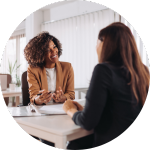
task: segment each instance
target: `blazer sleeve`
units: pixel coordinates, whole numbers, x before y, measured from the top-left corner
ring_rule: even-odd
[[[70,65],[68,76],[65,90],[64,95],[64,97],[65,95],[67,99],[69,99],[74,100],[75,98],[74,85],[74,74],[73,67]]]
[[[34,102],[35,97],[36,97],[40,90],[40,87],[37,80],[33,70],[35,70],[30,67],[28,67],[27,72],[27,78],[29,89],[30,98],[30,102]]]
[[[94,129],[100,120],[101,117],[104,109],[106,105],[106,103],[108,99],[109,89],[110,91],[112,80],[112,73],[110,69],[107,66],[99,64],[95,67],[93,73],[89,88],[87,92],[86,98],[86,102],[85,107],[83,111],[79,111],[74,114],[72,119],[75,123],[76,124],[87,130],[89,130]]]

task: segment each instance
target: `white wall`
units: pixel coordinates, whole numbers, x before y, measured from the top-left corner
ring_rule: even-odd
[[[34,16],[33,20],[34,18],[33,25],[33,36],[35,36],[40,33],[38,32],[41,32],[41,25],[44,19],[43,18],[43,11],[39,10],[35,12],[34,11]]]
[[[84,1],[72,1],[74,2],[67,1],[69,2],[65,2],[65,4],[61,5],[55,5],[55,8],[53,5],[49,5],[45,6],[46,9],[43,8],[36,11],[29,15],[26,19],[26,20],[21,23],[20,24],[16,29],[13,34],[13,36],[21,34],[25,34],[26,36],[26,42],[28,43],[30,39],[31,39],[39,33],[41,32],[41,26],[43,22],[46,22],[55,20],[59,20],[72,17],[74,16],[78,16],[83,14],[92,12],[104,9],[106,9],[106,7],[102,5],[90,2]]]
[[[25,34],[25,29],[26,25],[25,20],[21,22],[14,31],[11,36],[11,37],[23,34]]]
[[[26,42],[27,44],[32,37],[33,39],[33,13],[29,15],[26,19],[26,32],[25,30],[26,36]]]
[[[30,15],[26,18],[26,33],[25,31],[26,35],[26,43],[28,43],[30,39],[31,39],[39,33],[41,32],[41,25],[44,19],[43,15],[43,11],[39,10],[37,11],[36,11]]]
[[[61,20],[67,18],[69,18],[75,16],[81,15],[87,13],[94,12],[100,10],[106,9],[106,7],[102,5],[90,2],[84,1],[74,1],[76,2],[69,3],[61,6],[55,7],[50,9],[50,21],[57,20]]]
[[[106,9],[108,8],[104,6],[96,3],[84,1],[78,1],[78,14],[82,14],[89,13],[101,10]]]
[[[47,9],[43,11],[43,21],[45,22],[50,21],[50,9]]]
[[[73,16],[77,16],[78,14],[78,3],[76,2],[72,2],[74,3],[65,4],[67,5],[60,6],[50,9],[50,21],[53,20],[60,20],[66,18],[72,17]]]
[[[25,29],[25,20],[23,20],[18,26],[16,29],[16,30]]]

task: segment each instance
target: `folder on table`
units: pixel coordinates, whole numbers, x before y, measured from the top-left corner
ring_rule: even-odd
[[[54,103],[49,105],[36,106],[38,105],[33,105],[18,107],[8,107],[9,112],[10,112],[13,117],[20,117],[35,116],[53,115],[61,115],[66,114],[64,110],[63,109],[63,104]],[[85,99],[80,99],[76,100],[73,101],[76,101],[82,105],[84,108],[85,104]],[[32,110],[33,109],[36,111],[32,112]]]

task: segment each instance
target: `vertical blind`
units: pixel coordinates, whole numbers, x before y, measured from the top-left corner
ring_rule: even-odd
[[[70,62],[72,65],[74,70],[75,82],[75,87],[88,87],[94,67],[98,62],[96,51],[96,44],[99,31],[104,27],[115,21],[119,21],[119,15],[118,15],[113,11],[109,9],[99,11],[92,13],[74,17],[58,21],[45,24],[42,25],[41,30],[43,31],[47,31],[52,35],[59,39],[62,44],[62,46],[63,50],[62,55],[59,60],[61,61]]]
[[[143,63],[148,66],[148,60],[145,49],[141,40],[134,29],[133,28],[126,20],[117,13],[109,9],[99,11],[95,12],[78,16],[57,21],[48,23],[42,25],[41,30],[42,31],[47,31],[52,35],[59,39],[62,44],[63,51],[62,55],[59,60],[61,61],[70,62],[72,65],[74,70],[75,80],[75,87],[88,87],[94,67],[98,62],[96,51],[96,44],[99,31],[106,26],[113,22],[117,22],[120,21],[130,27],[131,30],[134,36],[138,46],[139,52],[141,56]]]

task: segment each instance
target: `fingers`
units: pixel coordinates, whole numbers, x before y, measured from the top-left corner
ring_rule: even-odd
[[[51,96],[50,96],[43,101],[45,104],[51,101]]]
[[[44,89],[42,90],[40,90],[39,93],[42,93],[46,90]]]
[[[57,100],[57,97],[55,93],[54,92],[52,98],[55,100]]]
[[[59,85],[59,90],[62,90],[60,86]]]
[[[52,96],[52,94],[48,94],[46,98],[45,99],[47,103],[51,100]]]
[[[69,109],[73,108],[76,109],[77,109],[77,106],[72,102],[73,101],[69,99],[65,101],[64,105]]]
[[[57,95],[57,100],[61,95],[61,94],[57,89],[56,93]]]
[[[55,93],[54,92],[52,98],[53,98],[55,102],[59,102]]]
[[[54,93],[53,92],[53,97],[51,98],[53,98],[55,102],[64,102],[64,97],[62,97],[64,93],[63,92],[60,86],[59,85],[59,89]]]
[[[59,87],[59,91],[62,96],[64,94],[60,86]]]
[[[77,104],[77,102],[75,101],[71,101],[75,104]]]
[[[71,101],[74,103],[78,105],[81,105],[76,101]]]
[[[39,99],[40,101],[46,103],[47,103],[51,100],[52,96],[51,92],[50,94],[49,91],[48,91],[44,93],[39,97]]]
[[[56,91],[56,93],[53,93],[53,98],[55,101],[56,102],[61,102],[61,95],[59,91]]]
[[[81,105],[77,102],[76,101],[72,101],[73,103],[74,104],[75,104],[78,110],[81,111],[83,110],[83,106]]]

